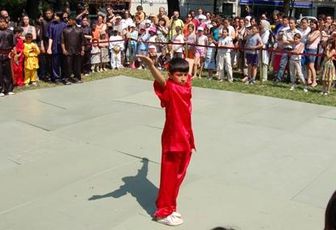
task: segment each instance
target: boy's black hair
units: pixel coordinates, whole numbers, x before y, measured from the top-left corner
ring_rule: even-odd
[[[54,14],[61,19],[63,18],[63,14],[65,14],[61,11],[59,11]]]
[[[28,33],[25,35],[25,39],[31,38],[32,40],[33,36],[32,33]]]
[[[23,28],[18,26],[19,27],[14,27],[14,28],[13,32],[16,33],[22,33],[23,32]]]
[[[331,197],[328,203],[325,214],[325,230],[332,230],[336,228],[336,190],[333,195]]]
[[[173,58],[169,63],[168,67],[168,71],[170,74],[174,74],[175,72],[179,72],[188,73],[189,71],[189,62],[182,58]]]

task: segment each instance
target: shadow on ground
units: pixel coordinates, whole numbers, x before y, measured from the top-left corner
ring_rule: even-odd
[[[146,158],[142,158],[142,167],[138,171],[137,175],[133,176],[123,177],[122,180],[124,184],[114,191],[103,195],[94,195],[88,199],[90,201],[107,198],[113,197],[114,198],[119,198],[125,195],[129,194],[133,196],[144,210],[151,216],[155,210],[155,200],[157,195],[158,189],[152,182],[147,179],[148,169],[148,164],[149,160]]]

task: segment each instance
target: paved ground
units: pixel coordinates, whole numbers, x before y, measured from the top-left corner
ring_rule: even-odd
[[[84,230],[169,229],[152,221],[149,214],[153,212],[159,177],[160,137],[163,125],[164,113],[153,93],[151,82],[124,77],[117,77],[83,84],[25,92],[0,100],[0,179],[1,183],[0,206],[0,230]],[[336,108],[313,105],[278,99],[213,90],[193,88],[193,116],[195,136],[198,150],[193,156],[189,172],[180,194],[179,210],[184,216],[185,224],[177,229],[207,230],[217,226],[232,226],[242,230],[278,230],[286,229],[311,230],[322,229],[325,206],[335,187],[335,152]]]

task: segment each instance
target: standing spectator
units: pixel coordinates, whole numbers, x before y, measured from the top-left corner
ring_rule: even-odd
[[[189,24],[188,28],[189,32],[189,34],[188,36],[184,38],[186,43],[187,43],[186,56],[188,58],[194,59],[195,57],[195,52],[196,36],[194,24]]]
[[[222,31],[220,39],[219,37],[218,46],[219,48],[217,54],[217,62],[216,60],[217,67],[217,71],[218,77],[220,81],[224,81],[224,71],[226,71],[228,79],[229,82],[233,82],[232,66],[231,61],[231,57],[230,52],[231,54],[231,49],[234,47],[233,42],[231,36],[229,36],[229,32],[227,28],[223,28]]]
[[[178,11],[174,11],[173,14],[172,18],[171,16],[170,26],[171,24],[170,29],[168,36],[168,39],[171,40],[176,34],[176,29],[174,28],[178,27],[182,28],[184,27],[184,23],[183,22],[179,17],[180,16]]]
[[[62,34],[65,27],[67,27],[67,24],[60,20],[63,15],[63,12],[56,12],[54,20],[52,22],[48,28],[49,45],[48,48],[47,53],[51,55],[52,55],[52,66],[51,81],[55,83],[71,84],[69,82],[64,79],[64,73],[62,73],[62,52],[63,54],[62,45]]]
[[[37,76],[37,69],[39,68],[38,57],[40,51],[37,45],[38,44],[33,43],[33,36],[30,32],[25,35],[24,54],[25,59],[24,63],[25,67],[25,78],[24,83],[26,87],[30,84],[36,86],[38,77]]]
[[[54,17],[54,13],[52,9],[47,9],[44,13],[44,17],[41,22],[41,38],[40,49],[41,53],[39,56],[40,62],[39,75],[39,79],[41,80],[48,81],[51,76],[52,65],[51,56],[51,55],[47,53],[47,50],[49,46],[49,44],[48,29]]]
[[[183,29],[183,34],[185,37],[189,37],[188,36],[190,32],[189,29],[189,25],[194,25],[194,29],[195,27],[195,26],[192,20],[192,18],[191,14],[188,14],[185,21]]]
[[[169,16],[168,18],[167,13],[164,7],[160,7],[159,10],[159,14],[157,16],[158,20],[163,19],[165,21],[165,25],[168,27],[170,26],[169,22],[170,24]]]
[[[256,78],[258,63],[259,65],[258,58],[258,49],[262,48],[263,46],[262,40],[259,34],[259,32],[257,26],[253,25],[252,27],[251,25],[251,33],[247,38],[246,45],[245,43],[246,52],[245,50],[248,69],[248,81],[245,83],[254,84],[255,82],[255,78]]]
[[[323,88],[322,95],[326,96],[327,95],[330,93],[332,83],[336,78],[335,67],[333,62],[336,51],[335,41],[331,41],[327,46],[325,50],[325,54],[324,58],[322,76]]]
[[[114,11],[113,13],[113,8],[110,6],[109,5],[106,9],[107,11],[106,20],[107,24],[108,22],[112,22],[115,16]]]
[[[134,23],[129,26],[129,30],[126,36],[128,41],[126,57],[128,62],[129,62],[131,68],[134,69],[135,67],[135,63],[134,63],[137,50],[138,30],[137,32],[136,27]]]
[[[167,27],[166,22],[163,18],[160,18],[158,23],[157,30],[158,41],[164,43],[168,42],[167,41],[167,37],[169,30]],[[162,48],[166,46],[162,44],[159,47],[159,52],[161,52]]]
[[[296,27],[296,22],[294,18],[290,18],[289,23],[289,29],[286,29],[285,31],[285,26],[283,29],[279,29],[281,30],[283,34],[282,36],[284,48],[286,51],[290,51],[294,49],[293,48],[294,35],[298,33],[301,35],[301,33]],[[285,70],[286,70],[288,61],[288,53],[283,53],[281,57],[279,70],[276,77],[276,81],[280,81],[283,79]],[[284,23],[285,21],[285,16],[284,18]]]
[[[97,39],[92,39],[91,59],[91,68],[92,72],[100,72],[101,57],[100,53],[99,42]]]
[[[129,26],[134,24],[132,17],[129,11],[127,9],[124,14],[124,19],[123,19],[125,26],[125,28],[129,27]]]
[[[123,67],[121,63],[121,52],[123,51],[124,47],[124,43],[122,37],[119,35],[117,30],[114,30],[112,35],[109,40],[110,41],[109,46],[109,47],[111,54],[111,68],[114,69],[118,69]]]
[[[198,20],[200,20],[199,17],[202,17],[203,19],[203,15],[205,18],[205,15],[203,14],[203,10],[204,9],[200,8],[197,10],[198,14],[194,17]]]
[[[82,29],[76,26],[76,19],[75,15],[70,15],[67,27],[63,29],[61,40],[62,48],[65,60],[64,71],[64,75],[63,84],[68,84],[69,79],[75,83],[81,83],[81,58],[85,52],[85,40],[84,35]],[[71,78],[72,73],[74,77]]]
[[[81,26],[84,36],[85,40],[85,45],[84,54],[82,60],[82,73],[86,76],[90,73],[91,69],[90,59],[91,45],[92,36],[92,32],[89,21],[88,22],[88,17],[83,17]]]
[[[301,57],[304,50],[304,45],[302,41],[301,43],[302,36],[301,38],[301,34],[298,33],[294,35],[293,49],[292,54],[291,53],[289,64],[290,62],[289,68],[290,72],[291,86],[290,90],[294,90],[295,89],[296,75],[298,75],[299,79],[304,85],[304,92],[308,92],[308,91],[306,87],[306,83],[302,72]]]
[[[195,49],[195,60],[196,70],[194,74],[194,77],[196,77],[198,73],[198,76],[200,78],[201,78],[202,70],[204,63],[206,52],[206,47],[208,44],[208,38],[205,34],[204,36],[204,28],[202,27],[198,27],[197,30],[196,44],[202,46],[196,46]]]
[[[216,46],[214,42],[214,38],[211,36],[209,36],[208,41],[209,47],[208,47],[205,59],[204,69],[208,70],[208,78],[209,80],[212,79],[213,72],[216,70],[216,63],[215,59],[216,51]]]
[[[268,72],[269,58],[269,54],[268,50],[263,50],[261,52],[260,79],[262,82],[267,81],[268,77]],[[269,22],[265,20],[261,20],[260,25],[260,31],[261,31],[260,35],[262,40],[263,46],[264,49],[267,49],[269,44],[268,43],[270,36],[272,36],[270,29],[270,24]]]
[[[100,38],[99,42],[99,46],[101,54],[101,63],[100,70],[102,71],[106,71],[107,65],[110,61],[109,54],[109,40],[107,34],[104,32],[102,32]]]
[[[136,8],[137,13],[136,11],[135,16],[138,17],[139,23],[140,23],[145,20],[146,16],[146,15],[143,10],[143,7],[140,5],[139,4]]]
[[[98,15],[98,19],[97,21],[95,30],[92,31],[93,35],[93,38],[98,40],[100,39],[100,35],[101,33],[106,31],[107,27],[105,23],[104,22],[104,16],[102,15]]]
[[[311,30],[307,37],[306,46],[306,53],[308,54],[306,57],[307,69],[308,71],[307,76],[308,74],[307,79],[308,85],[313,84],[311,85],[315,86],[317,85],[316,78],[316,72],[315,67],[316,55],[318,51],[318,47],[320,43],[321,39],[321,33],[318,27],[318,23],[315,19],[310,22],[310,26]]]
[[[173,37],[172,39],[173,45],[174,57],[177,58],[183,58],[184,47],[183,49],[184,38],[182,34],[182,30],[181,27],[177,26],[179,27],[175,27],[176,33]]]
[[[30,20],[28,16],[26,15],[24,15],[22,19],[22,27],[23,31],[22,35],[24,38],[27,33],[31,33],[33,37],[33,41],[36,41],[37,36],[36,34],[36,30],[34,26],[30,25]]]
[[[20,27],[16,27],[14,30],[14,38],[16,43],[14,53],[12,64],[13,76],[13,82],[14,86],[23,86],[24,84],[24,76],[23,71],[24,55],[23,50],[24,52],[24,39],[22,39],[22,35],[23,29]]]
[[[13,86],[11,68],[9,55],[12,53],[12,49],[13,49],[15,45],[14,42],[14,37],[13,32],[9,29],[8,28],[8,23],[6,19],[4,17],[0,16],[0,50],[2,51],[0,54],[0,97],[2,97],[6,95],[13,95]]]
[[[15,23],[14,22],[10,20],[10,17],[7,11],[5,10],[1,10],[0,15],[6,20],[8,25],[7,24],[8,29],[13,31],[15,26]]]

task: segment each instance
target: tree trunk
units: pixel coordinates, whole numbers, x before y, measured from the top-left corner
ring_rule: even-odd
[[[168,13],[170,17],[173,13],[173,11],[177,11],[175,10],[179,11],[179,0],[169,0],[168,3]]]
[[[26,5],[26,12],[31,19],[36,19],[39,13],[40,13],[39,10],[38,5],[39,7],[40,1],[41,0],[27,0]]]
[[[291,0],[285,0],[283,1],[284,13],[285,15],[290,16],[289,14],[291,5]]]

